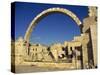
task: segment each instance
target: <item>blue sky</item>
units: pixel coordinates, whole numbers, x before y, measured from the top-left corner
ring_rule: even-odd
[[[56,13],[49,15],[42,19],[36,26],[32,33],[30,38],[30,42],[35,43],[39,43],[49,45],[53,43],[57,43],[58,42],[63,43],[65,41],[70,41],[72,40],[74,36],[76,36],[80,35],[80,30],[78,26],[69,16],[59,13]],[[87,10],[88,10],[87,6],[75,6],[61,5],[47,4],[31,3],[20,2],[16,2],[15,5],[15,39],[19,39],[17,38],[21,36],[24,38],[25,33],[30,23],[34,18],[37,15],[42,12],[42,11],[52,7],[61,7],[67,9],[71,11],[77,15],[81,21],[86,17],[88,12]]]

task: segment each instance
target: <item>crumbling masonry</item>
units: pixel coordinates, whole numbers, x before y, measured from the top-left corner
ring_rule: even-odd
[[[39,62],[62,63],[71,63],[71,66],[68,67],[70,68],[72,67],[81,69],[92,68],[96,68],[97,66],[97,8],[95,7],[90,6],[89,8],[88,6],[88,12],[89,10],[87,17],[83,19],[83,22],[81,22],[77,16],[72,12],[66,9],[62,8],[52,8],[45,10],[35,17],[30,24],[26,32],[24,39],[22,38],[17,39],[19,40],[13,41],[12,39],[12,46],[11,44],[12,50],[12,54],[11,52],[12,60],[12,65],[24,65],[27,61],[27,64],[30,64],[30,62],[33,62],[34,65],[34,62]],[[37,44],[30,44],[29,40],[31,33],[34,29],[38,22],[45,16],[53,13],[54,12],[59,12],[69,16],[75,21],[80,28],[81,34],[81,36],[75,36],[73,40],[69,42],[65,41],[64,44],[59,44],[61,43],[54,44],[48,47],[43,45]]]

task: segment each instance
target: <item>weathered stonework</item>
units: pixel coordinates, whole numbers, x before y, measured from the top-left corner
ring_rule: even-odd
[[[24,42],[22,38],[20,36],[19,38],[16,42],[12,42],[12,56],[13,60],[16,60],[11,62],[13,63],[11,64],[15,65],[19,65],[23,63],[24,61],[24,55],[26,55],[24,51],[25,49],[24,45],[23,47]]]
[[[62,8],[59,8],[55,7],[57,8],[50,8],[46,10],[45,10],[39,14],[33,19],[28,28],[25,35],[24,39],[29,42],[31,31],[32,33],[32,29],[33,31],[36,25],[41,19],[47,15],[48,15],[55,12],[59,12],[71,17],[77,24],[79,26],[82,24],[78,17],[72,12],[66,9]]]
[[[48,51],[46,46],[43,46],[39,44],[35,45],[30,46],[29,56],[31,57],[31,61],[52,61],[52,57],[49,55],[49,51]]]
[[[18,40],[14,41],[12,39],[11,49],[12,47],[12,52],[11,57],[12,55],[12,59],[11,63],[14,65],[33,65],[41,67],[50,67],[54,68],[55,67],[61,69],[81,69],[92,68],[96,68],[97,66],[97,19],[97,8],[95,7],[87,7],[89,8],[89,12],[87,17],[83,19],[83,23],[81,23],[81,22],[77,16],[72,12],[66,9],[62,8],[52,8],[45,10],[35,17],[29,25],[29,26],[26,32],[24,39],[20,37]],[[40,44],[30,44],[29,40],[31,33],[34,29],[36,25],[43,17],[52,13],[54,12],[59,12],[65,14],[69,16],[76,22],[79,27],[82,26],[82,28],[80,28],[80,31],[82,31],[80,36],[74,36],[74,38],[73,40],[68,42],[66,40],[63,44],[59,43],[54,44],[48,47]]]
[[[83,21],[83,31],[84,33],[88,33],[89,39],[89,43],[93,44],[91,46],[91,47],[93,54],[90,54],[94,56],[92,58],[94,59],[89,59],[88,62],[89,60],[89,64],[91,60],[93,65],[94,63],[94,66],[97,66],[97,8],[95,7],[90,6],[89,8],[88,6],[89,10],[88,17],[86,17]]]

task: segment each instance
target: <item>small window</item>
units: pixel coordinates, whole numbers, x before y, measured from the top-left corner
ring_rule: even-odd
[[[36,50],[37,52],[37,47]]]
[[[25,42],[23,45],[24,46],[26,46]]]
[[[70,50],[72,50],[72,47],[70,47]]]

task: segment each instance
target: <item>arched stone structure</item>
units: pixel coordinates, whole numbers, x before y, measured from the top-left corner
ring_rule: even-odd
[[[72,12],[69,10],[68,9],[55,7],[56,8],[50,8],[45,10],[39,14],[33,19],[28,28],[24,37],[24,40],[28,42],[29,42],[29,40],[32,30],[34,30],[35,27],[38,22],[46,16],[50,14],[58,12],[66,15],[73,19],[77,24],[79,26],[82,24],[78,17]]]

